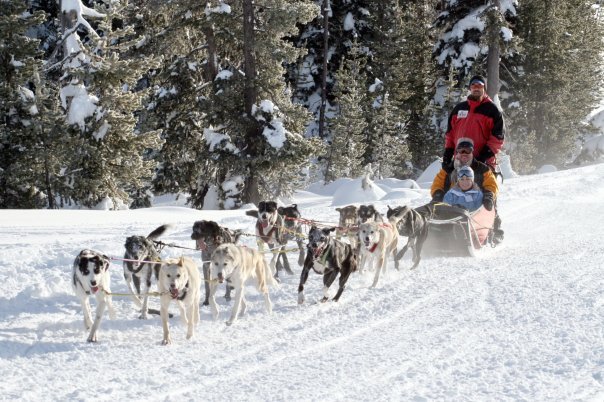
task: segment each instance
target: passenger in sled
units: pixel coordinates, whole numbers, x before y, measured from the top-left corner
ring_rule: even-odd
[[[457,170],[457,180],[455,185],[446,192],[443,200],[447,204],[465,209],[471,212],[477,210],[482,205],[483,197],[483,192],[474,181],[474,171],[468,166],[464,166]]]
[[[470,167],[474,174],[474,184],[483,192],[482,205],[486,210],[490,211],[495,208],[495,219],[493,225],[492,243],[497,244],[503,241],[503,230],[501,230],[501,220],[497,213],[496,206],[496,200],[498,192],[498,185],[495,176],[490,168],[485,164],[476,160],[473,156],[473,152],[474,144],[472,139],[465,137],[461,137],[457,142],[452,168],[442,168],[436,176],[431,187],[432,204],[437,203],[444,202],[445,193],[454,186],[457,181],[459,171],[464,167]]]

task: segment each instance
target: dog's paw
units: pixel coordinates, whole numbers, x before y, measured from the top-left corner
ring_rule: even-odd
[[[90,335],[87,339],[87,342],[92,343],[97,343],[97,337],[95,333],[94,335]]]
[[[231,326],[233,323],[233,321],[229,320],[224,323],[228,326]]]
[[[324,303],[328,301],[328,297],[324,297],[319,301],[322,303]]]
[[[170,345],[171,343],[171,339],[169,338],[165,338],[167,339],[163,339],[161,344],[164,345]]]
[[[305,298],[303,293],[301,291],[298,295],[298,304],[300,304],[300,305],[304,303],[305,302]]]
[[[201,304],[204,306],[208,306],[209,305],[209,301],[207,300],[206,300]]]

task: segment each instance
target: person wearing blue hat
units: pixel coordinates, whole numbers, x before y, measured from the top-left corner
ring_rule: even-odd
[[[482,205],[483,199],[483,193],[474,181],[474,172],[472,168],[468,166],[463,166],[457,170],[457,180],[455,185],[448,190],[444,197],[444,202],[450,205],[457,206],[472,211],[478,209]]]

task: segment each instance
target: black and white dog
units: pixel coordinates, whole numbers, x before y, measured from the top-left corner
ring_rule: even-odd
[[[413,249],[413,264],[411,269],[416,268],[420,262],[422,248],[428,234],[428,224],[425,216],[416,210],[405,206],[400,206],[393,208],[388,207],[387,216],[389,220],[395,224],[400,235],[409,237],[406,245],[400,250],[396,256],[397,261],[403,257],[408,248]]]
[[[376,222],[383,223],[384,221],[383,217],[381,213],[377,211],[373,205],[360,205],[357,212],[358,218],[358,222],[359,224],[372,222]]]
[[[279,262],[279,256],[286,243],[283,236],[284,219],[279,213],[276,201],[261,201],[258,205],[258,210],[246,211],[246,215],[256,218],[255,232],[257,239],[258,249],[262,254],[265,250],[265,244],[274,253],[269,264],[274,276],[278,281],[278,274],[280,270],[284,268],[289,275],[293,274],[289,265],[283,268]]]
[[[153,276],[158,279],[160,264],[160,259],[159,250],[154,241],[164,234],[172,226],[168,225],[162,225],[154,230],[147,236],[131,236],[126,239],[125,246],[124,262],[123,263],[124,277],[136,305],[141,308],[141,314],[139,318],[147,319],[147,313],[159,315],[159,311],[154,309],[148,309],[148,295],[151,285]],[[141,302],[141,280],[143,285]]]
[[[192,230],[191,239],[195,240],[197,249],[201,249],[201,254],[203,265],[203,273],[205,292],[205,297],[203,305],[209,305],[210,289],[210,262],[212,254],[217,247],[225,243],[237,243],[242,233],[240,230],[231,230],[221,226],[214,221],[203,220],[194,222]],[[225,297],[227,301],[231,301],[231,291],[233,288],[230,283],[227,283]]]
[[[343,291],[351,273],[357,270],[357,257],[351,245],[337,240],[330,235],[336,228],[326,228],[322,229],[312,226],[309,232],[309,236],[306,257],[300,279],[298,290],[298,303],[303,304],[305,300],[304,293],[304,287],[311,268],[317,273],[323,275],[323,297],[321,302],[328,301],[328,290],[338,274],[340,275],[339,282],[339,288],[332,301],[338,301]]]
[[[115,318],[115,312],[112,305],[110,286],[110,274],[108,270],[110,262],[109,257],[97,251],[86,249],[83,249],[74,260],[72,274],[72,287],[82,306],[85,328],[89,331],[88,342],[97,342],[97,331],[100,325],[105,308],[108,308],[111,320]],[[95,296],[97,304],[94,322],[92,321],[90,304],[89,299],[91,295]]]
[[[295,241],[298,246],[299,255],[298,260],[298,265],[303,266],[305,257],[305,247],[304,247],[302,222],[300,221],[301,215],[297,207],[297,204],[293,204],[286,207],[278,207],[278,213],[283,217],[284,222],[282,239],[286,245],[287,241]],[[282,257],[281,258],[286,271],[291,271],[288,259],[286,253],[282,252]],[[282,251],[286,250],[284,245]]]

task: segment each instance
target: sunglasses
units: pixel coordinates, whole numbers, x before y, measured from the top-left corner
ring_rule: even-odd
[[[462,174],[458,176],[458,180],[468,179],[469,180],[473,180],[473,176],[470,176],[470,175],[466,173],[462,173]]]
[[[470,84],[470,88],[482,88],[484,87],[484,83],[480,82],[474,82]]]
[[[472,154],[472,150],[468,149],[460,149],[456,151],[458,152],[456,153],[461,154]]]

